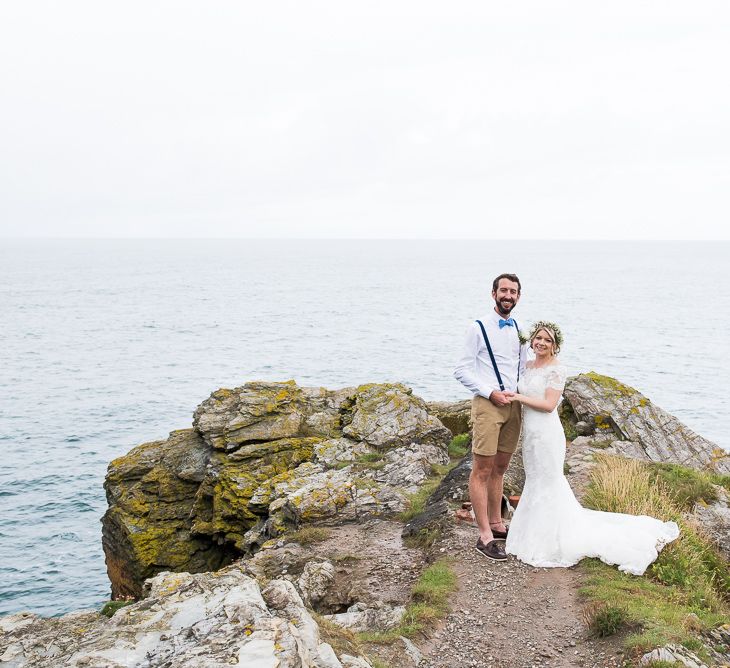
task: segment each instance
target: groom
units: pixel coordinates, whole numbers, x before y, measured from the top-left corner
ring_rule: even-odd
[[[522,421],[520,402],[509,402],[507,396],[517,391],[517,382],[524,363],[517,324],[510,315],[520,298],[521,283],[515,274],[502,274],[493,281],[492,296],[495,302],[494,309],[471,325],[467,332],[463,354],[453,375],[473,393],[471,414],[473,431],[472,444],[473,466],[469,481],[470,498],[480,533],[476,548],[481,554],[495,561],[507,560],[502,539],[506,538],[508,530],[502,522],[501,513],[504,474],[517,447]]]

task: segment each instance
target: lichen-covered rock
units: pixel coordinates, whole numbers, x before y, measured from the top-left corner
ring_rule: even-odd
[[[632,446],[627,452],[619,453],[627,456],[642,453],[642,458],[653,461],[675,463],[697,469],[709,469],[722,473],[730,473],[730,455],[715,444],[698,435],[674,417],[653,404],[638,391],[612,378],[592,372],[568,379],[564,394],[579,421],[589,422],[595,425],[595,437],[604,437],[611,440],[632,442]]]
[[[368,472],[355,472],[350,468],[335,470],[317,471],[315,467],[306,469],[306,474],[294,478],[297,484],[278,497],[270,506],[270,513],[280,513],[283,521],[288,521],[297,526],[303,523],[323,523],[357,521],[367,516],[390,515],[404,510],[407,504],[405,493],[375,481]],[[298,469],[293,475],[298,476]]]
[[[429,412],[440,420],[445,427],[449,429],[453,436],[471,432],[471,400],[467,399],[459,402],[427,402],[427,407]]]
[[[357,387],[351,422],[342,430],[345,435],[355,440],[359,440],[381,449],[417,443],[430,443],[439,445],[450,440],[451,434],[438,419],[428,413],[425,401],[413,396],[411,389],[399,384],[386,386],[374,384]]]
[[[160,572],[162,564],[168,570],[186,569],[199,572],[214,570],[227,562],[227,554],[208,539],[193,532],[191,520],[197,491],[208,470],[211,452],[193,429],[172,432],[167,440],[148,443],[137,447],[124,456],[111,462],[105,483],[105,488],[109,507],[103,518],[102,542],[114,598],[140,597],[142,581]]]
[[[415,443],[407,446],[402,446],[389,451],[384,457],[384,468],[373,472],[373,478],[378,482],[404,489],[407,493],[414,493],[418,488],[428,477],[433,475],[433,464],[445,465],[449,463],[449,454],[443,448],[428,444]]]
[[[196,409],[192,429],[173,432],[167,440],[144,444],[111,463],[105,484],[109,508],[103,519],[103,544],[114,598],[140,596],[143,580],[165,570],[199,572],[217,569],[239,556],[253,552],[281,534],[306,522],[340,523],[399,512],[406,507],[407,494],[414,492],[430,473],[433,465],[446,463],[450,433],[405,386],[395,384],[367,385],[339,390],[300,387],[292,381],[281,383],[251,382],[237,388],[217,390]]]
[[[214,574],[162,573],[148,582],[149,596],[140,602],[121,608],[110,620],[96,612],[74,613],[58,618],[42,618],[24,613],[3,618],[0,622],[0,649],[3,665],[16,667],[57,668],[79,666],[90,668],[116,668],[146,666],[227,668],[232,665],[248,668],[341,668],[342,664],[330,645],[321,641],[318,627],[291,583],[284,580],[273,580],[262,592],[257,581],[243,573],[239,567],[231,566]],[[357,657],[365,667],[370,665],[363,657]]]

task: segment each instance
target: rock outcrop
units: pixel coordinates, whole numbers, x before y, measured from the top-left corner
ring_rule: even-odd
[[[148,597],[139,602],[122,608],[109,619],[96,612],[72,613],[59,618],[43,618],[27,613],[6,616],[0,620],[2,664],[15,667],[60,668],[66,666],[84,666],[88,668],[121,668],[144,666],[227,668],[234,666],[246,668],[341,668],[348,666],[371,667],[367,659],[345,655],[338,657],[332,647],[321,639],[318,626],[291,582],[283,579],[272,580],[263,589],[238,566],[230,566],[216,573],[195,574],[159,574],[148,582]]]
[[[454,436],[471,431],[471,399],[457,402],[427,402],[428,411],[434,415],[451,431]]]
[[[693,516],[703,528],[707,534],[715,543],[723,554],[730,560],[730,495],[722,486],[716,486],[717,500],[710,503],[700,502],[696,503],[693,509]]]
[[[605,442],[614,454],[657,462],[676,463],[690,468],[711,470],[723,474],[730,473],[730,455],[717,445],[698,435],[674,417],[655,405],[637,390],[609,377],[592,372],[568,379],[564,394],[577,420],[594,426],[594,438]]]
[[[308,523],[338,523],[356,521],[368,516],[393,514],[406,508],[407,498],[431,473],[433,464],[447,464],[450,433],[427,409],[426,404],[402,384],[375,384],[339,390],[300,387],[292,381],[284,383],[252,382],[231,390],[217,390],[195,410],[192,429],[173,431],[167,440],[143,444],[110,464],[105,486],[109,508],[103,519],[103,544],[114,598],[141,597],[143,581],[164,570],[198,572],[214,570],[254,550],[287,530]]]

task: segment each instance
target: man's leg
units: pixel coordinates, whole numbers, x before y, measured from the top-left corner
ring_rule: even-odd
[[[504,475],[509,465],[512,454],[513,453],[498,451],[493,459],[493,465],[492,465],[487,487],[490,531],[491,535],[491,529],[496,529],[502,532],[506,530],[502,520],[501,512],[503,492],[503,483]]]
[[[472,458],[473,463],[469,481],[469,494],[476,520],[479,527],[481,540],[485,544],[494,540],[489,521],[489,495],[488,491],[492,475],[495,460],[501,453],[496,456],[486,456],[473,453]]]

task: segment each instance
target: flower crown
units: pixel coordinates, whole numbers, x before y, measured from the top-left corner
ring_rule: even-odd
[[[559,326],[555,323],[547,321],[537,321],[531,328],[529,333],[525,338],[524,334],[521,338],[523,343],[527,343],[532,341],[539,330],[544,329],[548,331],[554,339],[555,352],[557,353],[560,349],[564,340],[562,332]]]

